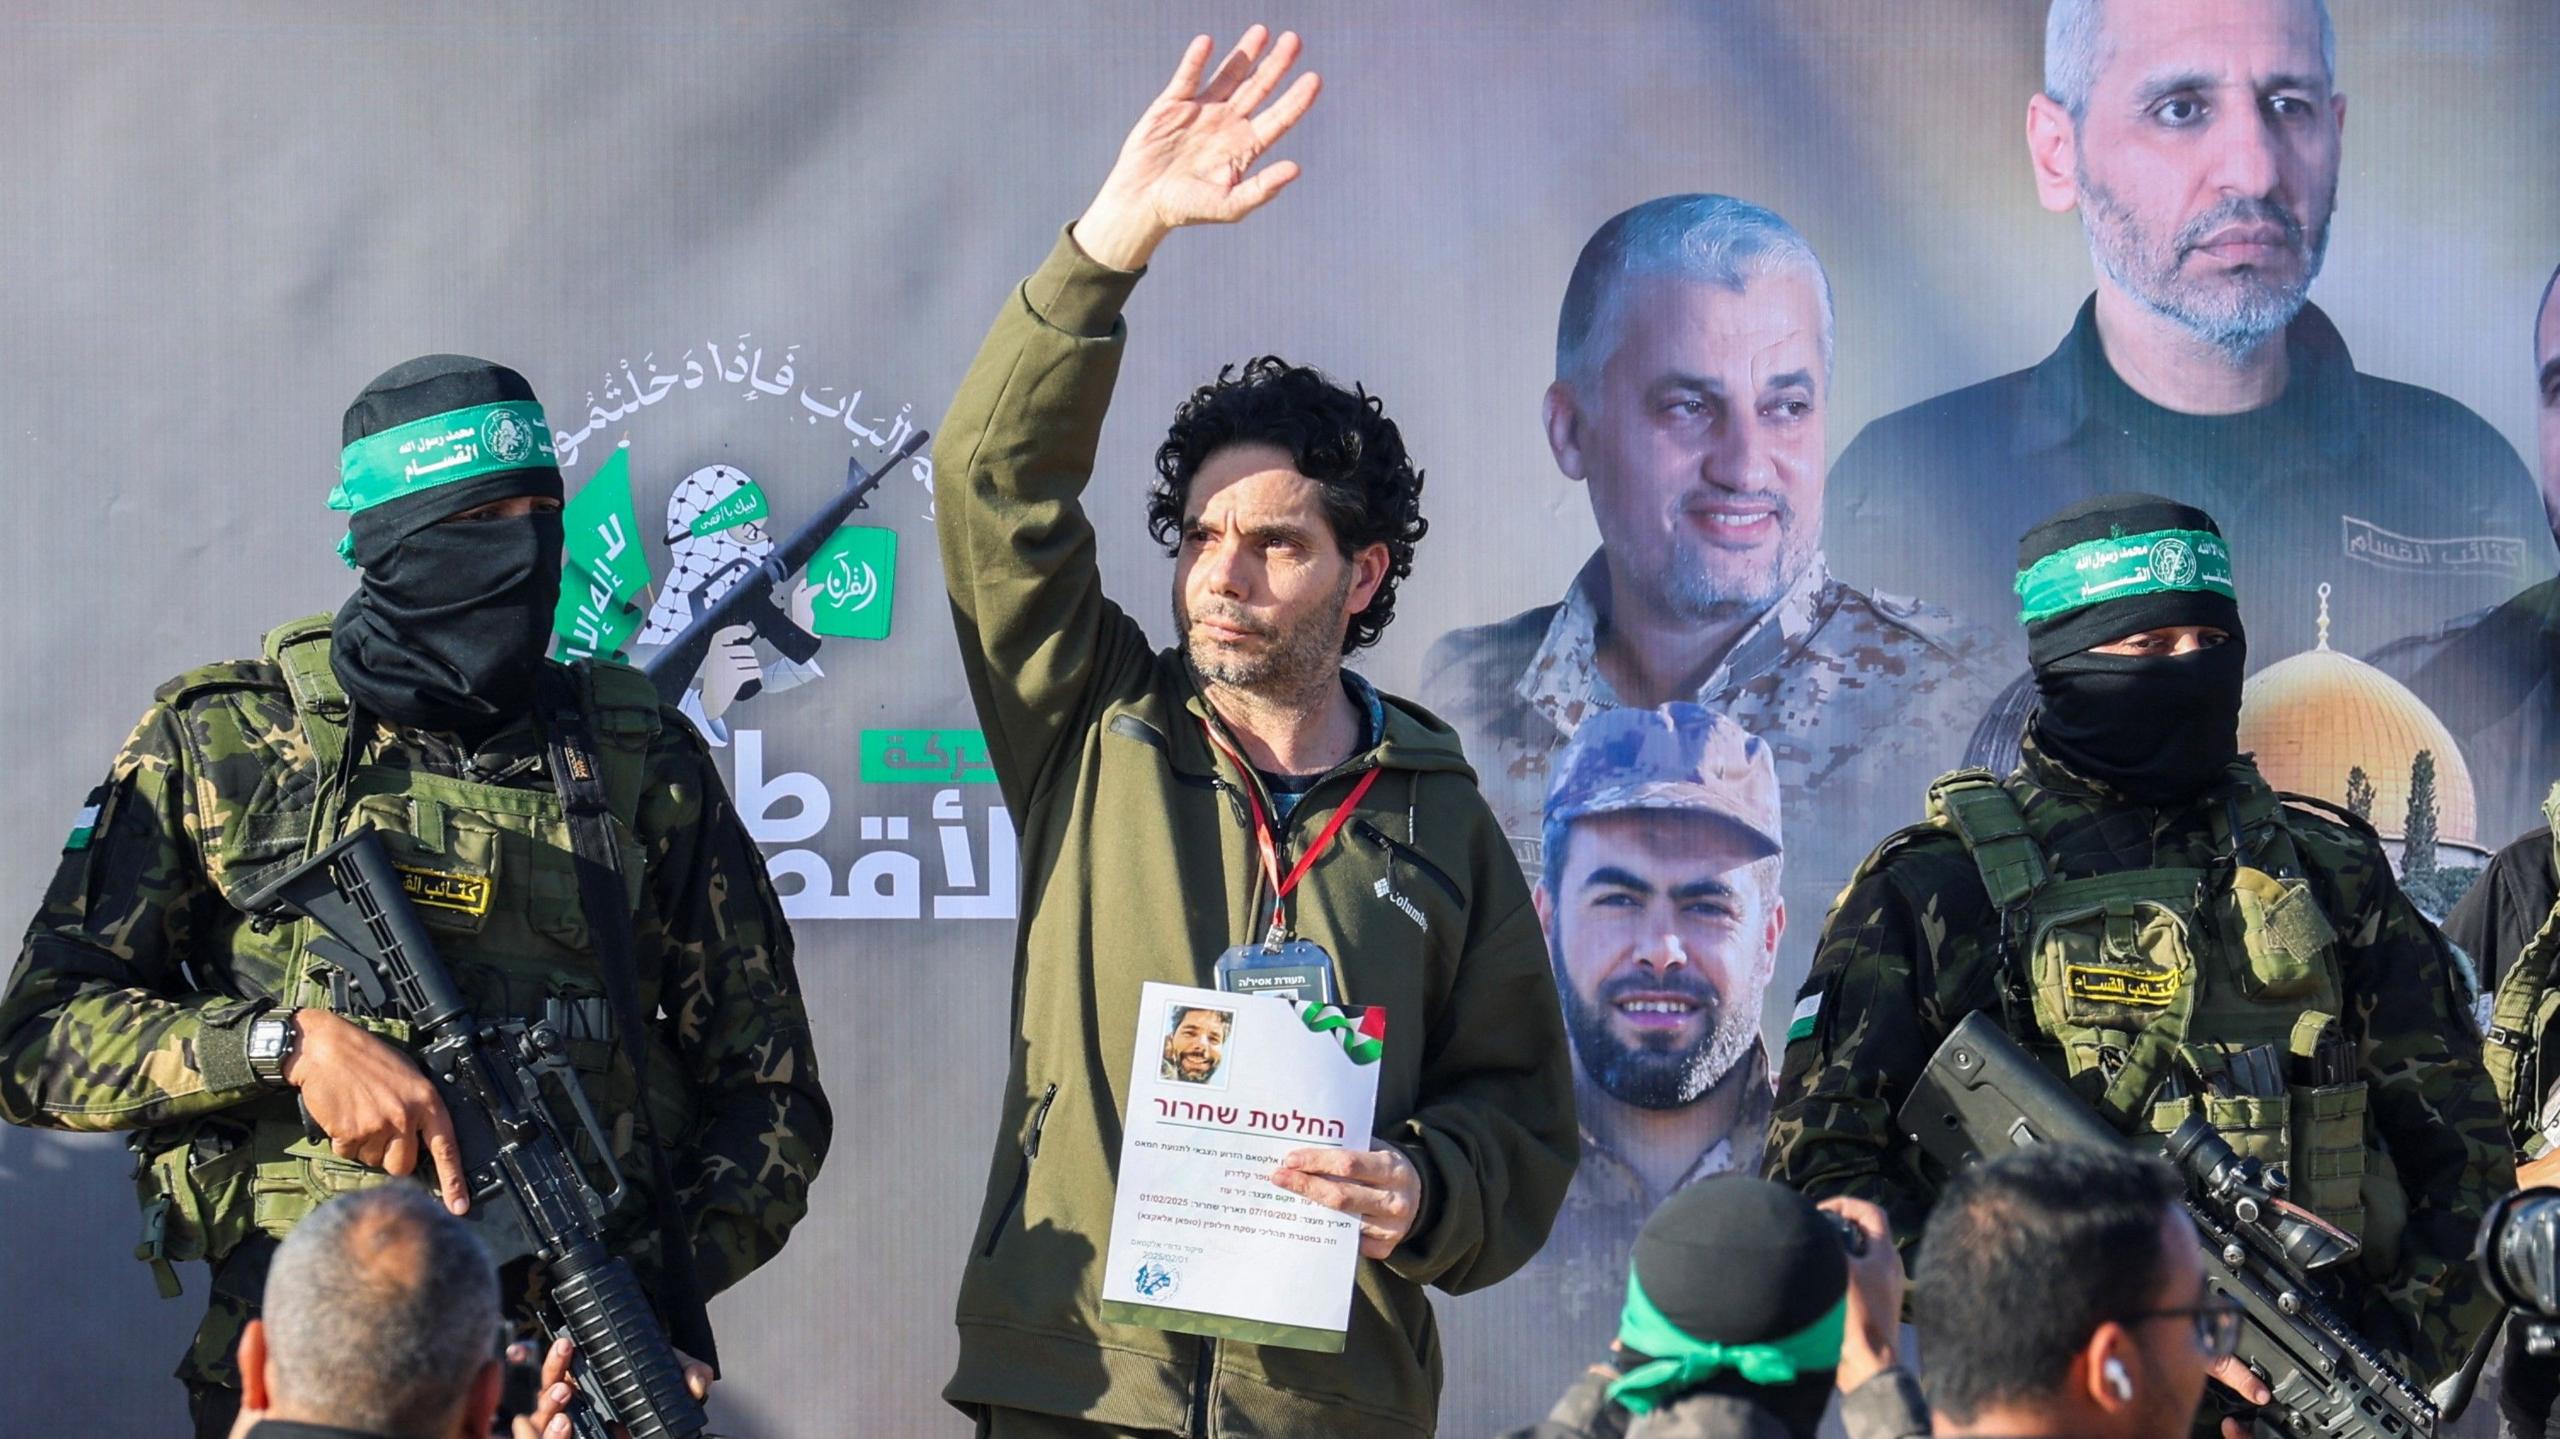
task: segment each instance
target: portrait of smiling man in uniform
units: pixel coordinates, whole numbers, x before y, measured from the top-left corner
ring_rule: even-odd
[[[2061,344],[2039,364],[1918,403],[1872,422],[1842,453],[1830,483],[1829,549],[1840,572],[1858,584],[1916,593],[2004,636],[2008,674],[2025,667],[2007,581],[2007,541],[2052,510],[2108,492],[2146,491],[2215,512],[2234,539],[2257,664],[2313,648],[2318,621],[2313,586],[2336,583],[2333,646],[2350,654],[2494,605],[2553,570],[2555,552],[2531,478],[2506,440],[2464,405],[2436,391],[2360,372],[2335,324],[2307,298],[2332,240],[2349,104],[2337,87],[2336,31],[2322,0],[2053,0],[2045,29],[2043,91],[2027,100],[2024,131],[2036,199],[2048,212],[2078,212],[2096,282]]]
[[[1659,196],[1611,218],[1589,237],[1567,282],[1557,321],[1555,378],[1543,394],[1543,423],[1556,469],[1586,491],[1600,544],[1557,602],[1441,637],[1424,662],[1423,701],[1458,730],[1498,819],[1534,878],[1551,764],[1584,723],[1607,710],[1682,702],[1707,707],[1761,739],[1790,811],[1905,792],[1956,761],[1990,691],[1965,657],[1972,643],[1938,610],[1861,591],[1835,579],[1824,555],[1824,488],[1835,327],[1830,282],[1810,243],[1778,214],[1728,195]],[[1789,893],[1798,910],[1818,914],[1864,852],[1850,826],[1798,833]],[[1784,995],[1811,957],[1802,944],[1779,959]],[[1760,1017],[1771,1034],[1785,1026],[1784,1011]]]
[[[1532,893],[1547,939],[1573,1051],[1582,1159],[1546,1246],[1521,1277],[1481,1304],[1463,1304],[1465,1335],[1502,1334],[1575,1359],[1600,1360],[1617,1328],[1632,1248],[1645,1221],[1670,1196],[1718,1173],[1755,1172],[1774,1097],[1760,1017],[1789,913],[1780,891],[1783,848],[1778,785],[1767,744],[1701,706],[1675,703],[1652,709],[1612,709],[1586,720],[1560,755],[1543,820],[1543,872]],[[1556,1375],[1533,1372],[1482,1380],[1506,1388],[1502,1411],[1528,1415]]]

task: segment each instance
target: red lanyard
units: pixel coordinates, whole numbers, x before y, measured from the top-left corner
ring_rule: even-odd
[[[1266,947],[1276,949],[1288,932],[1284,902],[1323,851],[1334,840],[1381,771],[1374,767],[1361,776],[1348,797],[1300,856],[1285,878],[1279,872],[1275,838],[1262,810],[1249,764],[1217,734],[1217,730],[1204,719],[1204,730],[1213,745],[1232,761],[1246,780],[1244,787],[1262,865],[1274,888],[1272,921],[1264,942]]]

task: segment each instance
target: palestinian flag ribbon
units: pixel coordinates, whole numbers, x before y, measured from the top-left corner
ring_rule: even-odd
[[[1374,1064],[1382,1057],[1387,1014],[1382,1006],[1372,1006],[1353,1012],[1340,1007],[1291,998],[1290,1002],[1297,1010],[1302,1023],[1312,1032],[1333,1034],[1354,1064]]]

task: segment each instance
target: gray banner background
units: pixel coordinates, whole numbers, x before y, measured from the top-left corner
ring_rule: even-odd
[[[1306,178],[1248,227],[1174,238],[1132,308],[1133,342],[1093,501],[1106,573],[1160,632],[1166,567],[1143,535],[1138,498],[1164,415],[1219,363],[1274,349],[1377,389],[1430,474],[1431,532],[1397,624],[1364,668],[1399,689],[1438,633],[1553,598],[1594,543],[1585,498],[1556,474],[1538,426],[1558,296],[1584,236],[1611,212],[1661,192],[1715,188],[1771,204],[1822,250],[1839,295],[1834,453],[1873,415],[2043,356],[2089,284],[2077,223],[2035,207],[2020,137],[2042,7],[2019,0],[1309,7],[1260,15],[1238,4],[674,5],[153,6],[14,2],[0,21],[1,474],[15,522],[0,537],[13,683],[0,693],[0,914],[32,910],[64,823],[160,680],[191,665],[250,652],[267,626],[343,598],[328,488],[342,405],[372,373],[429,349],[487,353],[525,369],[564,428],[630,364],[672,370],[689,346],[791,348],[800,386],[863,391],[865,414],[933,423],[1001,296],[1081,206],[1193,25],[1228,37],[1255,17],[1301,28],[1328,93],[1287,149]],[[936,1396],[953,1349],[948,1302],[976,1203],[1002,1059],[1009,925],[933,920],[801,924],[802,965],[839,1121],[835,1152],[787,1256],[715,1304],[729,1365],[716,1420],[738,1435],[958,1433]],[[2337,4],[2349,115],[2339,224],[2318,299],[2370,369],[2465,401],[2531,454],[2530,307],[2560,248],[2560,17],[2549,4]],[[182,1420],[172,1366],[203,1294],[163,1305],[127,1254],[135,1229],[119,1144],[0,1128],[0,1433],[172,1433]],[[925,818],[931,790],[860,785],[853,738],[861,728],[967,726],[921,485],[896,481],[868,519],[903,533],[898,627],[886,643],[830,645],[823,685],[763,702],[766,766],[818,776],[836,813],[813,845],[841,871],[857,851],[855,813]],[[839,480],[851,437],[750,386],[707,384],[609,427],[630,439],[644,529],[683,472],[719,460],[755,474],[788,525]],[[1463,1340],[1444,1416],[1460,1435],[1528,1421],[1586,1357]],[[1880,833],[1910,812],[1909,797],[1878,797],[1878,814],[1837,818]],[[574,486],[606,453],[592,440],[569,472]]]

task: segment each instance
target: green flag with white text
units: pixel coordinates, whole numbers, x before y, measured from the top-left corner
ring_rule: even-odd
[[[564,573],[554,626],[562,659],[578,659],[600,654],[616,659],[643,617],[640,596],[651,580],[631,491],[627,447],[618,447],[564,508]]]
[[[829,537],[814,554],[806,570],[808,582],[819,590],[814,606],[815,630],[822,636],[873,639],[886,639],[891,626],[898,532],[887,528],[845,527]]]

